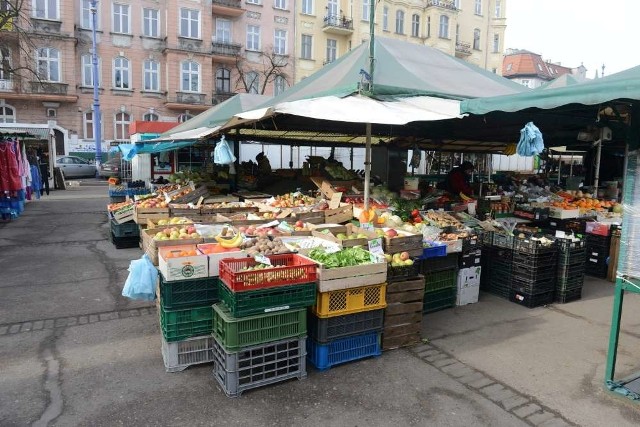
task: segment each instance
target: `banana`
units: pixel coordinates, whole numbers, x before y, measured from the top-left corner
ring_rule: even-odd
[[[462,192],[459,194],[460,198],[464,201],[466,201],[473,200],[467,196],[463,193]]]
[[[216,239],[223,248],[235,248],[240,246],[243,242],[243,237],[241,233],[237,233],[234,238],[230,239],[231,240],[221,239],[223,241],[220,241]]]

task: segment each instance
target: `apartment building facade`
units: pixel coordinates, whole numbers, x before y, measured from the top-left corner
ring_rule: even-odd
[[[507,78],[532,89],[537,88],[564,75],[569,75],[574,77],[578,81],[582,81],[586,80],[586,68],[582,65],[575,67],[568,67],[561,65],[561,63],[544,60],[541,55],[527,50],[517,49],[507,49],[503,60],[502,69],[502,75]]]
[[[506,0],[382,0],[376,3],[374,22],[376,36],[395,38],[409,42],[431,46],[476,65],[499,74],[501,70],[506,22]],[[372,0],[300,0],[300,6],[296,11],[296,82],[301,80],[343,55],[352,48],[369,40],[371,14],[370,8]]]
[[[97,0],[97,21],[98,85],[100,94],[103,152],[112,144],[129,140],[129,125],[134,121],[184,121],[239,92],[276,94],[293,83],[294,67],[289,51],[294,45],[293,0],[277,0],[268,6],[259,0]],[[14,123],[25,129],[31,124],[48,123],[59,154],[96,151],[93,130],[92,13],[90,0],[28,0],[22,18],[0,30],[4,40],[0,40],[0,85],[0,123]],[[7,72],[22,67],[33,72]]]

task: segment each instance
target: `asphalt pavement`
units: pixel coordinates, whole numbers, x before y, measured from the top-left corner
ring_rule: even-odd
[[[401,425],[448,426],[601,425],[640,425],[640,407],[605,392],[601,387],[613,287],[605,281],[589,281],[584,300],[570,304],[530,310],[484,294],[480,303],[425,316],[423,329],[424,343],[408,348],[386,352],[380,357],[342,365],[321,373],[309,366],[307,378],[248,391],[238,398],[228,399],[211,376],[212,365],[198,365],[176,373],[166,373],[161,354],[157,312],[151,303],[133,302],[121,296],[129,262],[142,256],[140,249],[115,249],[108,239],[109,228],[106,217],[107,190],[105,182],[91,180],[64,191],[52,191],[51,195],[29,203],[20,219],[0,224],[0,421],[1,426],[228,425],[380,426]],[[637,352],[640,337],[637,333],[639,301],[629,298],[620,356],[621,373],[640,368]]]

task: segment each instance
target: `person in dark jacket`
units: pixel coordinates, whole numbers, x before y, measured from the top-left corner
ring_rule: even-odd
[[[446,179],[438,185],[438,188],[445,190],[455,195],[463,194],[470,197],[474,194],[470,184],[470,178],[474,169],[472,162],[465,161],[460,165],[452,169],[447,175]]]

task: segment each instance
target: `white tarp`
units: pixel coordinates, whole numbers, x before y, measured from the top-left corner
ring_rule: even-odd
[[[208,127],[201,127],[180,132],[172,133],[167,136],[150,140],[143,141],[146,143],[165,142],[173,141],[178,142],[182,141],[197,140],[207,136],[217,131],[221,127],[217,126],[212,128]]]

